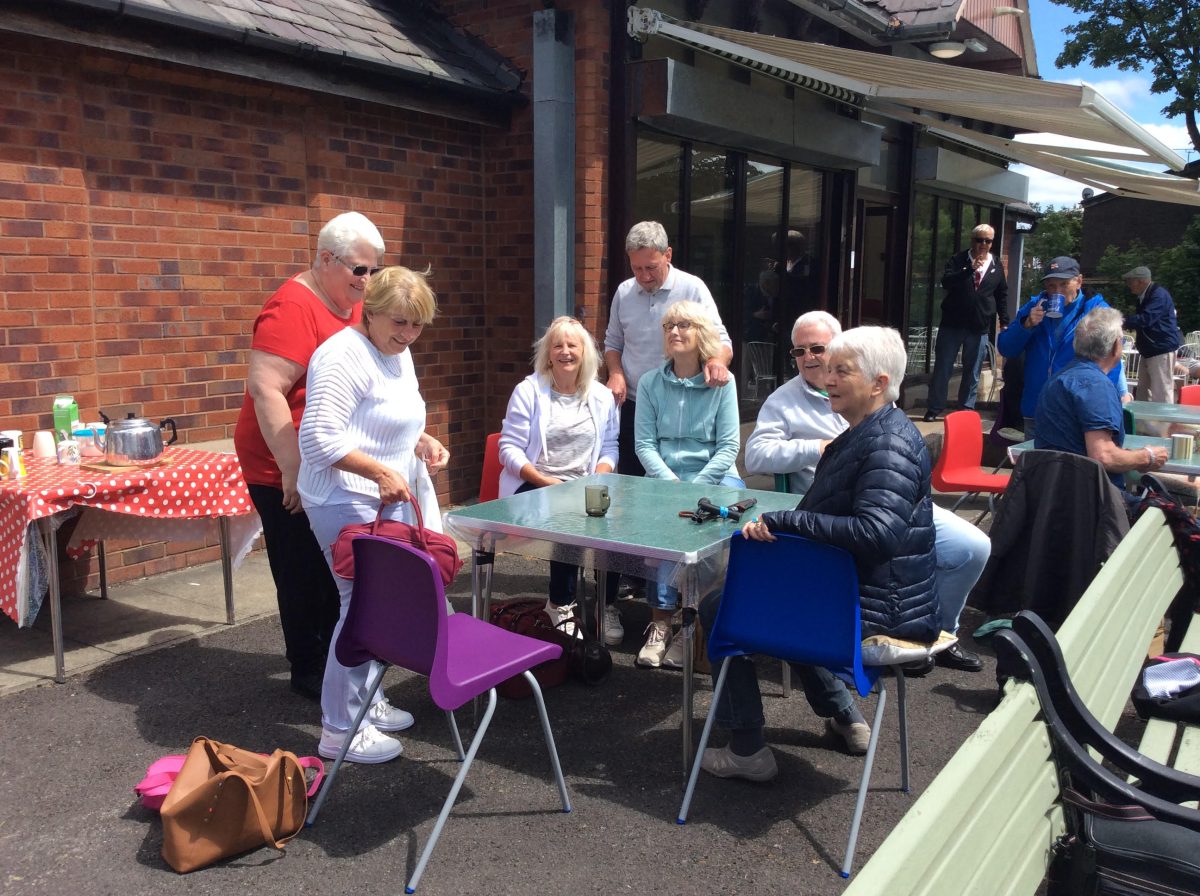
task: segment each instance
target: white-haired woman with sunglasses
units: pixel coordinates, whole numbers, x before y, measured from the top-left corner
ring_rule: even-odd
[[[681,300],[667,307],[662,316],[665,363],[639,380],[635,422],[635,449],[648,477],[745,488],[734,466],[741,441],[736,385],[731,382],[723,387],[710,387],[705,384],[704,368],[709,358],[718,357],[722,347],[717,330],[703,305]],[[679,604],[679,591],[660,581],[655,592],[646,589],[652,612],[645,643],[636,661],[639,666],[683,668],[684,640],[671,638],[672,619]]]
[[[312,354],[327,338],[358,322],[364,292],[386,249],[376,225],[360,213],[346,212],[334,217],[319,230],[313,266],[287,280],[267,301],[254,323],[245,396],[234,434],[234,444],[253,503],[262,521],[265,545],[275,587],[293,691],[311,700],[319,700],[325,664],[339,610],[339,593],[320,548],[315,541],[297,489],[300,460],[297,433],[305,407],[307,370]]]
[[[593,338],[578,320],[565,315],[554,320],[534,346],[533,372],[516,386],[510,398],[499,442],[499,456],[502,466],[499,487],[500,497],[549,486],[595,473],[613,472],[618,462],[619,413],[611,391],[595,379],[601,359]],[[556,625],[574,616],[578,568],[572,564],[551,560],[546,612]],[[608,643],[619,643],[623,634],[617,615],[615,628],[606,616],[605,633]],[[617,614],[615,604],[609,601],[605,614]],[[614,592],[618,576],[609,577]]]

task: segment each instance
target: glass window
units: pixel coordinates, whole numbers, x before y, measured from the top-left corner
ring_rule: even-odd
[[[685,256],[689,271],[704,280],[715,299],[724,321],[736,321],[739,290],[735,279],[736,259],[734,252],[737,243],[735,231],[735,191],[737,180],[735,162],[727,152],[706,147],[695,147],[691,152],[690,179],[690,237]]]
[[[912,248],[912,275],[907,314],[907,325],[908,373],[922,373],[931,369],[932,347],[930,334],[932,325],[930,299],[933,284],[935,208],[937,199],[929,193],[917,193],[914,205]]]
[[[745,220],[742,244],[741,341],[736,360],[739,373],[739,398],[743,408],[752,414],[781,381],[776,350],[777,317],[780,312],[780,236],[784,205],[784,166],[771,160],[750,157],[746,163]]]
[[[682,146],[677,142],[668,142],[656,139],[638,138],[637,143],[637,162],[636,185],[633,206],[633,221],[656,220],[664,225],[670,240],[677,240],[679,233],[679,197],[682,180]]]

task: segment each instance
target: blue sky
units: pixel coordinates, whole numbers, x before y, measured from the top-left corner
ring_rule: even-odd
[[[1047,80],[1075,83],[1084,82],[1099,90],[1106,98],[1187,160],[1195,156],[1181,119],[1165,119],[1159,110],[1170,100],[1168,96],[1150,94],[1149,87],[1152,79],[1149,72],[1124,72],[1114,67],[1102,68],[1089,67],[1059,70],[1054,63],[1064,41],[1063,28],[1077,21],[1077,15],[1070,9],[1045,0],[1029,0],[1031,25],[1033,32],[1040,76]],[[1046,207],[1050,205],[1059,207],[1073,205],[1079,201],[1083,185],[1021,166],[1018,170],[1030,177],[1029,199]]]

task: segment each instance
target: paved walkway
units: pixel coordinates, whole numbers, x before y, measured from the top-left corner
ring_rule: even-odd
[[[559,813],[531,704],[504,700],[419,890],[426,894],[651,892],[664,895],[709,892],[831,894],[845,887],[837,874],[862,759],[843,754],[799,694],[780,700],[777,661],[761,664],[770,739],[782,770],[773,786],[702,779],[688,826],[674,825],[681,784],[678,768],[679,674],[632,666],[649,613],[643,603],[622,603],[627,638],[614,653],[614,676],[596,689],[571,682],[546,694],[576,812]],[[28,631],[0,621],[0,894],[85,893],[177,893],[181,884],[160,859],[161,824],[135,802],[131,789],[150,762],[203,734],[253,749],[313,753],[320,728],[318,707],[290,692],[266,556],[258,552],[234,574],[238,624],[226,626],[219,563],[112,587],[109,600],[72,598],[63,607],[68,682],[55,685],[47,619]],[[418,715],[401,760],[376,767],[347,767],[320,822],[278,854],[265,850],[191,875],[184,886],[194,893],[252,892],[264,896],[399,889],[413,866],[456,769],[445,726],[418,677],[392,670],[386,682],[390,700]],[[994,665],[984,650],[987,667],[976,675],[940,669],[910,684],[913,792],[920,793],[995,702]],[[860,842],[859,863],[865,862],[913,801],[899,791],[895,711],[889,706]],[[540,563],[502,555],[494,578],[497,597],[543,595],[545,571]],[[469,575],[463,574],[450,594],[459,609],[469,607]],[[696,713],[706,713],[710,688],[701,679]],[[963,628],[969,631],[979,618],[969,610]],[[862,707],[869,718],[876,700],[869,698]]]

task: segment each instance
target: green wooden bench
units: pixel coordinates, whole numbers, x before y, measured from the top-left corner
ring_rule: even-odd
[[[1010,681],[1001,703],[959,749],[845,890],[846,896],[1007,896],[1029,896],[1038,889],[1049,863],[1051,846],[1064,829],[1048,730],[1039,717],[1038,699],[1031,683]],[[1116,549],[1056,634],[1069,672],[1081,699],[1103,725],[1112,731],[1121,714],[1156,628],[1183,581],[1169,526],[1160,510],[1147,511]],[[1174,723],[1154,722],[1147,728],[1142,751],[1163,761],[1177,751],[1176,768],[1200,772],[1200,732],[1185,729],[1177,749]],[[1200,648],[1199,623],[1189,629],[1185,650]]]

